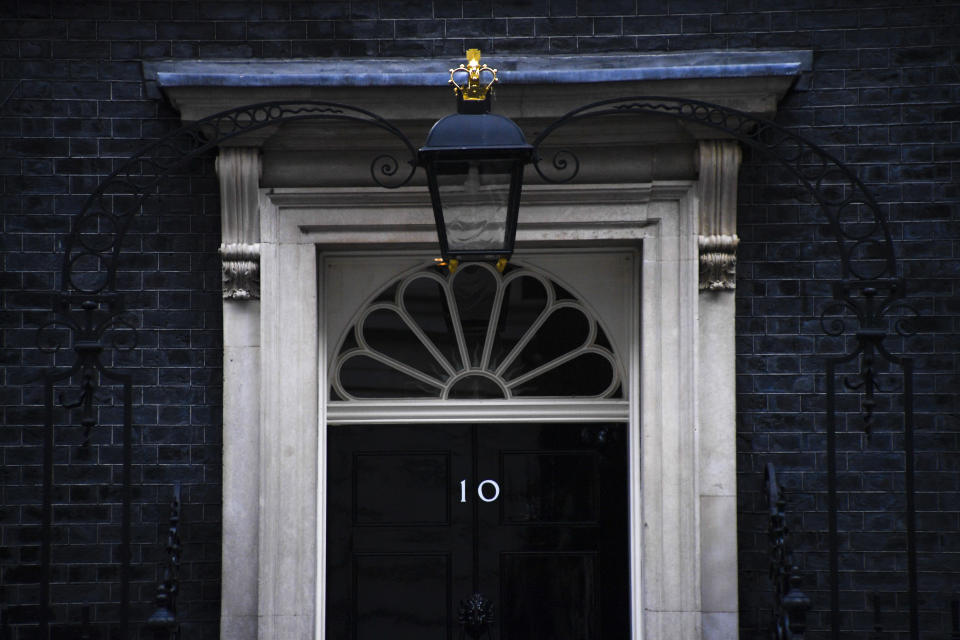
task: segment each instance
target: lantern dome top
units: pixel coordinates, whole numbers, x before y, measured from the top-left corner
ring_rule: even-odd
[[[462,150],[499,149],[531,149],[523,133],[519,126],[510,119],[500,115],[487,113],[479,114],[468,114],[458,113],[444,117],[435,123],[428,134],[424,145],[419,151],[424,152]]]

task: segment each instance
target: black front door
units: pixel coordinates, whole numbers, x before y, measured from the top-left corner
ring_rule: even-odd
[[[629,587],[626,428],[620,423],[329,426],[328,435],[327,594],[327,640],[452,640],[462,638],[494,638],[500,640],[624,640],[629,637]]]

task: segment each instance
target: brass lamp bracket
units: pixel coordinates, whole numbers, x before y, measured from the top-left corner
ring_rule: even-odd
[[[498,81],[497,70],[485,64],[480,64],[481,53],[480,49],[470,49],[466,51],[467,65],[461,64],[458,68],[450,69],[450,78],[447,83],[454,85],[454,94],[460,96],[465,101],[482,101],[486,99],[493,85]]]

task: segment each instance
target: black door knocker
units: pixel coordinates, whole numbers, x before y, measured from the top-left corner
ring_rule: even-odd
[[[462,627],[464,632],[473,640],[479,640],[483,638],[494,640],[490,626],[494,623],[493,603],[480,593],[476,593],[465,600],[461,600],[457,620]]]

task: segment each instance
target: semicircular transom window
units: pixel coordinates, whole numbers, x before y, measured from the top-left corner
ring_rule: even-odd
[[[471,262],[450,275],[444,268],[432,267],[411,273],[391,283],[359,314],[338,345],[331,373],[331,400],[414,399],[502,399],[544,397],[623,398],[620,369],[607,336],[592,313],[564,287],[538,271],[509,264],[503,275],[489,265]]]

